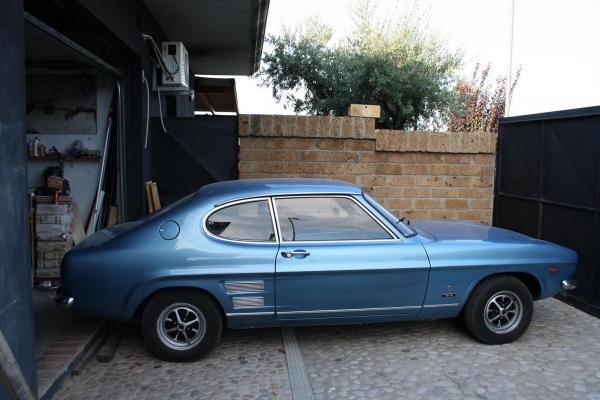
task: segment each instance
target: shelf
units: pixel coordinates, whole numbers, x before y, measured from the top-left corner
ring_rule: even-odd
[[[29,162],[30,161],[86,161],[96,161],[100,160],[100,155],[83,155],[79,157],[60,156],[56,157],[58,156],[28,157]]]

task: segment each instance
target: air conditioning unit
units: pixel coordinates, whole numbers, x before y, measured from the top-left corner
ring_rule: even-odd
[[[182,42],[162,42],[162,47],[161,51],[163,60],[167,68],[167,71],[162,71],[162,76],[160,85],[162,90],[163,88],[184,89],[189,89],[189,58],[188,53]]]

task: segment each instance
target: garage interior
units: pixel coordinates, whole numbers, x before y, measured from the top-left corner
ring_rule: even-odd
[[[269,1],[246,2],[242,1],[184,1],[176,11],[169,2],[158,0],[127,2],[112,1],[104,5],[91,1],[48,1],[25,1],[23,5],[24,103],[23,150],[26,154],[27,220],[20,221],[29,233],[24,249],[28,254],[32,300],[33,337],[19,337],[19,341],[35,344],[36,365],[23,367],[23,371],[37,371],[37,381],[29,384],[39,398],[50,398],[64,376],[88,356],[105,330],[105,321],[78,315],[55,303],[60,285],[60,264],[65,252],[95,232],[115,224],[134,220],[165,206],[209,183],[238,178],[237,99],[234,79],[213,77],[217,75],[249,75],[258,69]],[[165,87],[161,80],[161,43],[168,41],[181,42],[189,54],[188,70],[183,69],[181,76],[188,81],[186,87]],[[17,350],[16,357],[28,358]],[[18,340],[7,335],[8,342]]]

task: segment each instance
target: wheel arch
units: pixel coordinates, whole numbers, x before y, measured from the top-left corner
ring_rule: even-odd
[[[206,289],[193,286],[185,285],[175,285],[171,286],[166,286],[158,288],[154,290],[144,297],[140,303],[138,304],[133,313],[132,319],[140,319],[144,309],[151,299],[163,293],[182,290],[188,290],[204,294],[205,295],[212,299],[217,306],[222,319],[224,325],[227,325],[227,321],[226,314],[222,305],[215,295]]]
[[[472,286],[469,290],[469,292],[465,299],[463,306],[464,306],[473,292],[474,288],[478,286],[482,282],[491,278],[502,276],[510,276],[515,278],[522,282],[526,286],[530,292],[532,296],[533,300],[538,300],[541,298],[542,290],[542,286],[539,280],[532,274],[525,272],[521,272],[518,271],[514,272],[501,272],[488,275],[484,277],[474,284]]]

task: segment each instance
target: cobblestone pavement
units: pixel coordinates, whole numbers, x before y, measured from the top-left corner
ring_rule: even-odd
[[[450,320],[386,324],[382,325],[310,328],[296,329],[296,335],[303,355],[306,368],[316,399],[476,399],[600,399],[600,321],[555,299],[547,299],[535,303],[535,315],[530,327],[523,337],[515,343],[497,346],[486,346],[474,341],[458,321]]]
[[[59,400],[125,399],[129,400],[146,399],[150,400],[201,399],[219,400],[224,399],[291,399],[290,385],[281,340],[281,331],[277,329],[244,330],[226,330],[218,346],[203,359],[192,363],[169,363],[158,360],[145,350],[142,337],[136,324],[129,328],[112,361],[108,363],[101,363],[94,360],[87,365],[81,375],[69,378],[53,399]]]
[[[600,321],[555,299],[536,302],[534,319],[527,333],[516,343],[499,346],[486,346],[474,341],[458,321],[450,320],[354,326],[295,328],[296,335],[315,399],[398,399],[402,398],[445,399],[600,399]],[[160,362],[145,351],[141,338],[135,327],[128,334],[111,363],[91,362],[79,376],[69,378],[54,399],[291,399],[290,387],[279,329],[228,331],[215,350],[206,358],[195,363],[181,364]]]

